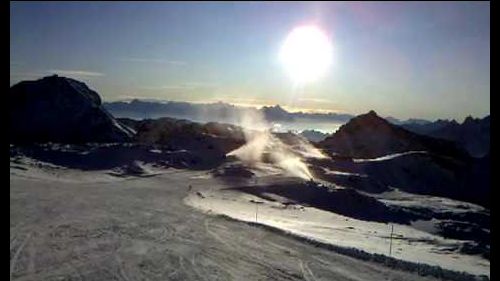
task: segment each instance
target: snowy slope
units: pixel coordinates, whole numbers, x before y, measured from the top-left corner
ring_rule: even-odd
[[[226,215],[242,221],[256,222],[278,228],[323,242],[351,248],[358,248],[370,253],[389,255],[390,233],[390,225],[394,225],[392,256],[396,258],[408,261],[433,265],[456,271],[464,271],[472,274],[490,276],[490,261],[478,255],[467,255],[457,251],[464,242],[447,238],[418,229],[423,227],[418,222],[414,225],[394,224],[360,220],[311,207],[293,204],[287,204],[287,199],[274,196],[269,200],[252,195],[226,189],[218,190],[214,188],[203,192],[203,198],[192,193],[185,201],[190,205],[203,210]],[[445,198],[439,198],[452,204],[448,211],[452,210],[459,203]],[[413,201],[413,204],[424,204],[425,200]],[[472,208],[483,209],[474,204]]]
[[[352,258],[270,230],[203,213],[188,207],[181,201],[188,193],[188,185],[192,186],[191,193],[202,192],[209,186],[224,187],[215,180],[206,177],[205,173],[170,169],[159,175],[148,177],[112,177],[104,171],[83,171],[18,163],[11,167],[10,193],[10,280],[236,280],[433,280],[437,279],[386,267],[379,263]]]

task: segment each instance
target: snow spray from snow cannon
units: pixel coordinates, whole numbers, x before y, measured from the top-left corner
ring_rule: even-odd
[[[228,153],[227,156],[234,155],[245,164],[251,167],[255,167],[259,164],[264,163],[264,159],[283,170],[289,175],[298,177],[307,180],[312,179],[313,176],[304,162],[302,157],[326,158],[321,152],[306,141],[300,141],[293,147],[284,143],[271,133],[269,123],[267,123],[260,112],[247,112],[240,116],[239,124],[243,129],[246,143],[241,147]]]

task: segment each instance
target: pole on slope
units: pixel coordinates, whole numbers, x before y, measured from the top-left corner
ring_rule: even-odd
[[[258,204],[259,203],[255,202],[256,208],[255,218],[256,224],[258,221],[257,217],[258,213]]]
[[[389,256],[391,256],[392,252],[392,244],[393,228],[393,224],[391,224],[391,228],[390,239],[390,243]]]

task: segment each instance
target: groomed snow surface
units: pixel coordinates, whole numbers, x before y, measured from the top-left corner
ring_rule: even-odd
[[[286,200],[269,201],[252,195],[225,189],[214,189],[203,191],[202,196],[191,194],[185,199],[186,203],[202,210],[229,216],[236,219],[249,222],[254,222],[274,227],[302,236],[312,238],[320,242],[346,247],[360,249],[367,252],[385,255],[407,261],[439,266],[443,268],[455,271],[464,271],[476,275],[490,275],[490,262],[478,255],[470,255],[462,254],[452,250],[459,248],[463,241],[454,240],[431,234],[432,230],[424,231],[418,229],[433,228],[432,223],[427,221],[417,221],[410,225],[380,223],[360,220],[310,207],[293,204],[283,204]],[[414,196],[421,200],[413,203],[427,204],[429,200],[422,200],[422,196]],[[391,226],[393,230],[392,249],[390,243]],[[413,196],[399,191],[401,196]],[[452,204],[453,200],[442,198]],[[391,192],[395,194],[399,192]]]
[[[276,228],[317,241],[348,248],[357,248],[369,253],[389,254],[390,224],[363,221],[309,207],[285,203],[277,198],[273,201],[228,189],[243,184],[237,180],[233,182],[214,178],[206,172],[155,168],[151,166],[134,166],[131,172],[126,169],[103,171],[78,171],[25,159],[11,164],[10,189],[10,280],[438,280],[433,277],[395,268],[370,260],[355,258],[272,229]],[[427,226],[418,222],[416,227],[394,224],[391,256],[403,260],[440,266],[447,269],[489,276],[489,261],[480,257],[449,252],[445,250],[459,242],[418,230]],[[257,180],[252,179],[244,184],[265,185],[285,180],[277,175],[263,175]],[[222,214],[238,220],[266,225],[270,228],[244,223],[214,214]],[[451,274],[451,279],[468,280],[470,275]],[[396,192],[390,196],[411,196]]]

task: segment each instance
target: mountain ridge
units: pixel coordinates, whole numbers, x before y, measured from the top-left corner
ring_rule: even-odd
[[[460,158],[467,158],[468,154],[451,141],[433,138],[428,136],[420,135],[393,124],[378,115],[372,110],[365,114],[358,115],[342,126],[336,132],[319,143],[319,146],[335,153],[345,156],[359,158],[374,158],[397,153],[423,150]]]
[[[474,118],[469,116],[461,123],[459,123],[454,120],[438,120],[434,122],[425,124],[405,124],[401,126],[408,130],[427,136],[453,141],[461,145],[474,157],[483,157],[490,151],[490,114],[485,117],[481,118]]]
[[[290,112],[286,110],[278,104],[273,106],[265,106],[261,108],[248,107],[238,106],[223,102],[211,103],[196,103],[173,101],[146,101],[138,99],[134,99],[128,102],[123,101],[107,102],[103,103],[104,107],[116,116],[120,117],[138,119],[143,119],[163,117],[186,118],[197,121],[211,117],[211,119],[205,121],[220,121],[224,122],[230,119],[235,119],[243,113],[250,111],[256,113],[262,113],[267,121],[286,121],[291,122],[300,119],[307,119],[317,121],[346,122],[355,115],[339,113],[322,113]]]

